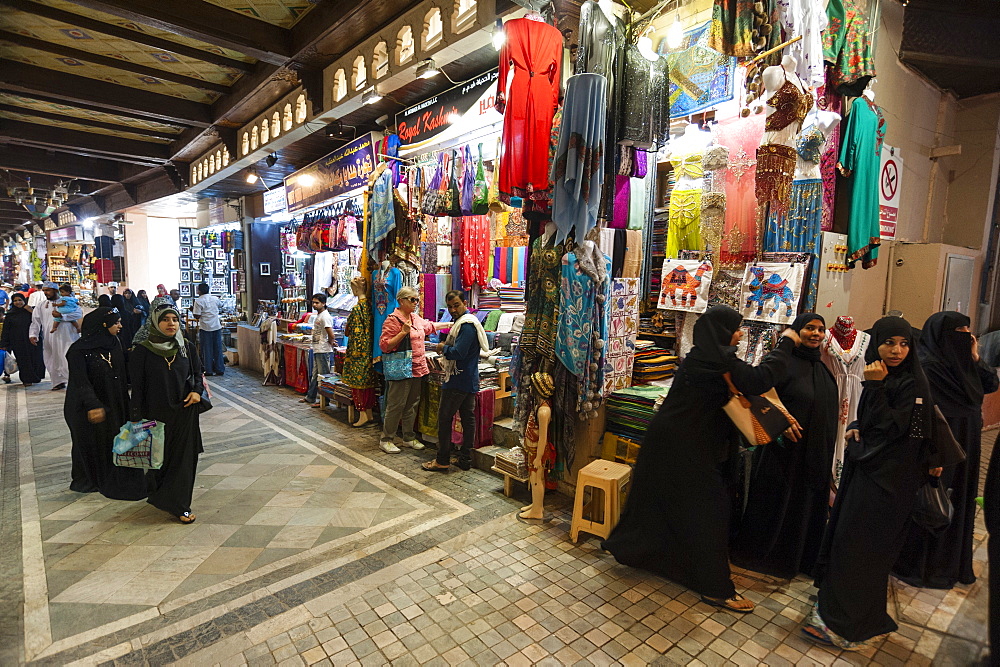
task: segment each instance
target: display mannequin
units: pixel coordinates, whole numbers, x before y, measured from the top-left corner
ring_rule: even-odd
[[[804,122],[807,126],[802,130],[796,143],[797,154],[794,181],[809,179],[822,179],[821,160],[826,141],[841,121],[841,116],[837,112],[822,110],[813,110]]]
[[[371,355],[373,322],[371,306],[367,298],[368,287],[365,278],[359,275],[350,280],[350,288],[357,301],[348,318],[345,329],[348,341],[342,376],[344,383],[352,389],[353,404],[349,410],[349,420],[354,427],[360,427],[372,421],[372,408],[374,404],[374,397],[375,378]],[[355,421],[354,409],[360,413],[360,417]]]
[[[804,100],[808,99],[808,106],[797,113],[792,109],[794,121],[786,125],[781,122],[784,127],[773,129],[766,127],[763,144],[782,144],[791,147],[802,126],[802,121],[811,106],[812,97],[796,73],[798,62],[794,56],[784,55],[780,66],[772,66],[765,69],[762,75],[767,100],[765,120],[766,124],[773,125],[776,121],[768,122],[775,113],[788,113],[785,104],[795,105],[800,109],[805,104]],[[784,94],[776,99],[775,95],[789,83],[798,95]]]
[[[712,134],[701,129],[697,124],[691,123],[686,126],[682,134],[670,142],[669,160],[673,163],[677,178],[674,188],[676,190],[701,189],[703,172],[701,165],[702,154],[712,141]],[[678,162],[686,163],[692,161],[692,168],[688,168],[687,163],[678,168]],[[693,163],[697,156],[697,164],[695,169]]]
[[[838,487],[845,458],[847,425],[856,420],[858,406],[862,390],[862,384],[865,365],[865,354],[870,341],[870,335],[856,329],[853,318],[844,315],[838,316],[833,326],[829,327],[827,339],[821,348],[823,361],[836,380],[840,404],[837,439],[834,452],[831,497]]]
[[[793,56],[785,55],[780,66],[767,67],[761,76],[765,87],[767,114],[765,118],[765,130],[762,142],[757,151],[757,169],[755,179],[755,193],[759,204],[768,206],[771,211],[784,212],[788,208],[791,198],[791,189],[796,163],[795,141],[802,127],[803,122],[813,105],[813,97],[806,89],[795,73],[797,62]]]
[[[712,134],[702,130],[695,124],[688,124],[681,136],[671,141],[669,159],[673,168],[676,182],[670,195],[667,242],[665,252],[667,258],[677,258],[681,250],[703,250],[703,244],[700,231],[700,221],[704,170],[702,162],[704,152],[712,140]]]
[[[518,516],[525,519],[542,519],[544,511],[545,475],[544,460],[549,443],[548,430],[551,419],[551,405],[549,399],[553,392],[553,380],[548,373],[535,373],[531,378],[536,407],[534,412],[529,416],[524,436],[524,449],[529,471],[529,486],[533,500],[529,505],[522,507]]]

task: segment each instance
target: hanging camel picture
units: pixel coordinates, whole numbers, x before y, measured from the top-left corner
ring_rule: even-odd
[[[657,306],[662,309],[677,310],[700,313],[705,311],[709,305],[707,299],[713,274],[713,266],[709,260],[666,260],[663,265],[661,276],[661,288]]]
[[[747,266],[743,281],[742,297],[743,315],[746,319],[783,324],[791,323],[797,313],[805,270],[805,265],[801,263],[755,263]]]

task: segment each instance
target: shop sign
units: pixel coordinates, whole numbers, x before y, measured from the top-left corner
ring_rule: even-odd
[[[285,187],[276,187],[270,190],[266,190],[263,194],[263,209],[265,215],[271,215],[277,213],[282,213],[287,211],[287,197]]]
[[[880,232],[881,239],[895,239],[900,199],[900,184],[903,165],[901,154],[893,147],[883,144],[881,154],[881,164],[879,176]]]
[[[369,175],[374,171],[376,163],[376,147],[379,140],[373,132],[359,137],[285,179],[288,212],[296,212],[354,190],[367,186]]]
[[[424,144],[447,138],[502,120],[502,116],[494,107],[498,69],[494,69],[472,80],[449,89],[439,95],[397,113],[395,118],[397,132],[401,141],[401,150],[413,150]]]
[[[71,225],[73,226],[64,227],[53,230],[48,233],[49,243],[55,244],[66,243],[83,242],[88,240],[88,235],[82,225]],[[89,240],[92,242],[93,238],[91,234]]]

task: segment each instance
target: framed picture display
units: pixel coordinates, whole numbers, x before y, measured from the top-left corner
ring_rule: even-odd
[[[181,257],[190,257],[192,248],[189,246],[185,246],[183,245],[179,247],[180,254]]]
[[[181,308],[190,310],[193,306],[193,300],[191,297],[181,298]]]
[[[191,278],[191,272],[188,270],[180,270],[180,282],[190,282]]]
[[[192,278],[192,282],[199,283],[203,281],[203,275],[201,271],[193,271],[191,275]]]
[[[295,265],[295,258],[291,255],[284,255],[284,266],[288,268],[293,268]]]
[[[188,283],[183,283],[179,285],[179,290],[182,297],[189,297],[192,295],[192,291],[191,287],[193,287]]]
[[[227,279],[225,278],[216,277],[211,279],[210,283],[210,292],[213,294],[221,294],[227,292]]]
[[[259,265],[259,275],[264,276],[271,276],[271,264],[267,262],[261,262]]]
[[[203,257],[207,259],[214,259],[216,256],[216,252],[214,248],[203,248]]]
[[[191,253],[191,257],[195,260],[199,260],[203,259],[203,249],[200,247],[193,247]]]
[[[189,270],[191,267],[191,259],[187,257],[179,257],[179,265],[181,270]]]
[[[181,245],[190,245],[192,242],[192,228],[179,228],[179,241]]]
[[[227,272],[228,268],[228,263],[224,260],[215,260],[215,274],[223,274]]]

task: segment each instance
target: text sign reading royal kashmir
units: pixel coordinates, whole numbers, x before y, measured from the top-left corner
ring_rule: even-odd
[[[378,141],[373,132],[359,137],[285,179],[288,211],[293,213],[354,190],[367,186],[368,177],[374,170],[376,163],[376,148]]]
[[[498,70],[494,69],[472,80],[449,89],[438,95],[397,113],[395,119],[402,150],[412,149],[442,135],[467,116],[488,116],[491,112],[502,119],[493,107]]]

